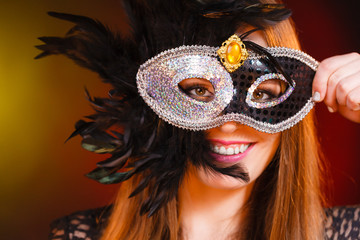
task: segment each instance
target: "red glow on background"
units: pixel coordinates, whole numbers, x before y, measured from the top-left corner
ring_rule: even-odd
[[[301,1],[288,1],[287,4],[293,11],[293,18],[296,24],[303,49],[308,52],[319,61],[335,55],[357,51],[360,52],[360,21],[359,16],[355,9],[359,9],[360,5],[359,1],[355,0],[343,2],[339,1],[317,0],[319,1],[303,0]],[[330,204],[335,205],[356,204],[360,203],[360,139],[360,125],[349,121],[343,118],[337,113],[330,114],[324,104],[316,105],[317,125],[321,146],[330,169],[331,179],[327,180],[330,184]]]

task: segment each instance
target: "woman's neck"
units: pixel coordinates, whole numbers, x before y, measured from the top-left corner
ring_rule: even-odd
[[[181,226],[184,239],[189,240],[197,239],[198,240],[205,239],[209,240],[214,239],[218,240],[223,239],[227,239],[229,235],[234,233],[238,230],[244,214],[243,207],[250,195],[253,183],[237,189],[222,189],[214,188],[205,184],[195,174],[190,172],[184,180],[179,192],[179,209]]]

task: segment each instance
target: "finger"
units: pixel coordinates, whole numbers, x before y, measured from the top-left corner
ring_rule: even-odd
[[[354,72],[354,68],[348,68],[348,65],[359,60],[359,57],[357,53],[353,54],[348,54],[340,56],[338,56],[330,58],[331,62],[331,64],[327,64],[328,68],[333,68],[330,75],[328,77],[325,95],[323,100],[326,105],[327,105],[330,112],[334,112],[337,111],[338,107],[338,103],[336,97],[336,91],[338,84],[342,79],[344,74],[345,75],[351,74],[351,72]]]
[[[352,53],[348,54],[342,55],[328,58],[322,61],[319,65],[313,80],[313,90],[314,96],[316,92],[320,96],[316,99],[313,100],[318,102],[323,101],[327,93],[328,82],[329,78],[333,72],[345,65],[359,58],[359,54],[357,53]]]
[[[333,72],[330,76],[327,83],[327,89],[324,101],[326,105],[332,109],[332,111],[336,111],[339,103],[341,105],[346,105],[346,96],[350,89],[356,87],[357,78],[359,77],[354,76],[349,79],[346,79],[350,76],[355,74],[353,73],[359,69],[360,69],[360,58],[357,58],[347,64],[341,63],[345,65],[338,64],[340,67]]]
[[[358,86],[350,91],[347,96],[346,101],[346,106],[351,110],[356,111],[360,111],[360,86]]]
[[[340,105],[347,105],[347,98],[349,93],[354,89],[355,89],[360,86],[360,71],[349,76],[347,76],[339,81],[338,82],[336,86],[335,92],[336,96],[336,102]],[[329,106],[332,107],[332,105]]]

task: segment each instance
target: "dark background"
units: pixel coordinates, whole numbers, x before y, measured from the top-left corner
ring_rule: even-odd
[[[65,144],[65,140],[73,130],[73,124],[83,116],[93,112],[86,99],[83,89],[85,85],[94,96],[105,96],[108,87],[100,82],[95,74],[78,67],[63,57],[51,57],[36,61],[32,58],[39,53],[33,46],[41,43],[36,38],[43,35],[56,36],[63,35],[72,25],[49,17],[45,13],[50,10],[85,15],[96,18],[106,23],[115,30],[121,29],[123,15],[119,1],[111,0],[100,1],[70,0],[4,1],[0,2],[0,176],[0,239],[20,239],[37,240],[46,239],[51,220],[78,210],[101,206],[111,201],[117,186],[109,186],[101,185],[82,176],[94,168],[97,161],[106,157],[90,153],[81,148],[79,137]],[[292,12],[304,50],[320,61],[334,55],[360,50],[359,36],[360,32],[359,9],[360,2],[356,0],[347,1],[321,0],[286,1]],[[326,160],[329,165],[331,178],[327,178],[330,188],[328,194],[331,205],[360,204],[360,140],[360,126],[344,119],[336,113],[330,114],[323,104],[318,104],[316,108],[319,136]]]

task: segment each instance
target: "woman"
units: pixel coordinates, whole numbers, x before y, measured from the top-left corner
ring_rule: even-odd
[[[65,38],[41,38],[47,44],[38,47],[44,51],[39,57],[59,53],[67,55],[83,66],[95,71],[115,88],[108,99],[90,99],[98,109],[89,122],[79,121],[73,136],[80,134],[83,138],[83,147],[98,153],[111,153],[111,157],[100,163],[88,176],[102,183],[122,183],[116,202],[108,208],[77,213],[54,223],[51,239],[223,239],[319,239],[341,235],[357,234],[356,230],[345,231],[336,227],[343,220],[323,210],[324,203],[320,191],[322,166],[319,160],[311,110],[314,102],[324,101],[331,111],[339,111],[344,117],[360,123],[360,89],[360,55],[355,53],[329,58],[319,64],[309,56],[296,50],[300,47],[289,19],[290,12],[281,5],[260,4],[256,1],[189,1],[124,1],[133,29],[132,39],[125,40],[110,32],[100,24],[88,18],[56,13],[50,15],[77,23]],[[286,48],[267,48],[273,46]]]

